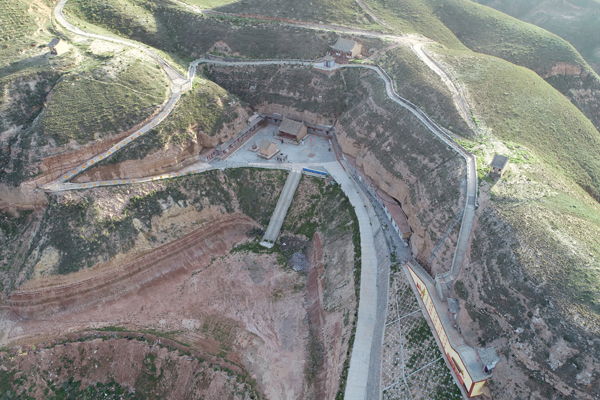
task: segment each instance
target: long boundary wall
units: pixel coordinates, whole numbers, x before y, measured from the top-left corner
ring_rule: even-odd
[[[439,297],[432,278],[427,273],[420,265],[414,262],[407,262],[404,269],[411,285],[418,295],[417,296],[421,308],[426,310],[427,319],[432,328],[434,335],[447,363],[458,382],[464,397],[469,398],[481,395],[481,390],[492,374],[484,373],[484,368],[475,349],[465,344],[462,338],[456,330],[452,328],[448,313]]]

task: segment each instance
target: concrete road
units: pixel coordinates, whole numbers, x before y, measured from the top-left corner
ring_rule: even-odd
[[[359,223],[361,252],[361,266],[360,299],[354,345],[352,350],[349,370],[344,399],[349,400],[366,400],[367,386],[371,357],[372,344],[377,316],[377,257],[371,223],[365,204],[357,186],[338,162],[331,162],[323,165],[347,195],[354,209]]]

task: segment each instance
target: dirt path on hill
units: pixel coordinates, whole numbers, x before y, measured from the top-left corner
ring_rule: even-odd
[[[459,81],[443,66],[430,54],[425,49],[425,45],[435,42],[425,41],[407,41],[410,45],[412,49],[423,62],[434,72],[438,75],[450,91],[455,105],[464,120],[473,131],[478,134],[479,128],[472,119],[472,109],[468,102],[467,97]]]

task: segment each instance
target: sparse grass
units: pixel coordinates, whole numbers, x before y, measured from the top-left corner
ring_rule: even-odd
[[[46,108],[39,122],[40,135],[53,139],[58,145],[63,145],[73,140],[83,144],[98,138],[102,138],[109,134],[116,134],[127,130],[153,113],[158,105],[164,101],[168,83],[157,64],[132,59],[129,65],[123,68],[116,79],[109,78],[99,69],[93,69],[89,72],[65,77],[56,85],[51,94]]]
[[[35,40],[34,35],[38,27],[35,17],[35,13],[28,12],[29,2],[18,0],[0,0],[0,6],[2,10],[0,14],[0,68],[19,58],[23,49],[32,49],[40,44]]]
[[[218,8],[219,11],[235,13],[262,15],[273,17],[293,19],[304,21],[320,22],[337,24],[378,31],[386,31],[386,28],[378,24],[366,13],[362,9],[359,4],[352,0],[327,0],[323,1],[299,0],[244,0],[246,1],[237,2]]]
[[[441,126],[463,136],[469,136],[473,134],[454,105],[453,98],[446,85],[441,81],[440,77],[421,61],[413,51],[402,46],[387,51],[379,63],[388,73],[394,82],[397,93],[422,109]]]

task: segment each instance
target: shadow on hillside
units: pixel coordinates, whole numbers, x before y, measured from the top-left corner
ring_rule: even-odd
[[[24,71],[31,68],[38,68],[43,67],[49,65],[48,58],[48,53],[44,53],[39,55],[28,58],[14,62],[4,67],[0,68],[0,79],[10,75]]]

